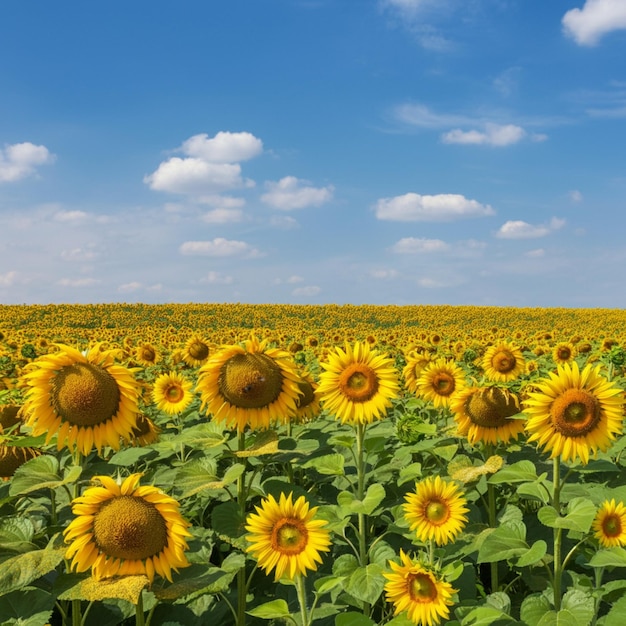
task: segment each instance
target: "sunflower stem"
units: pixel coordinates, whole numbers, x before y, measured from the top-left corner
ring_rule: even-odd
[[[82,622],[81,607],[81,600],[75,598],[72,602],[72,626],[81,626]]]
[[[137,599],[136,608],[136,621],[135,619],[136,626],[145,626],[144,612],[143,599],[143,591],[140,591]]]
[[[489,526],[492,528],[496,528],[497,524],[496,498],[494,485],[488,482],[487,484],[488,506],[488,516]],[[490,565],[491,581],[491,592],[494,593],[498,590],[499,585],[498,562],[492,562]]]
[[[310,624],[308,612],[307,610],[306,595],[305,578],[300,574],[298,574],[295,579],[295,585],[297,590],[297,594],[299,603],[302,622],[302,626],[309,626]]]
[[[237,626],[245,626],[246,620],[246,605],[247,585],[245,565],[245,560],[243,565],[239,570],[237,574],[238,606],[237,604]],[[247,460],[244,455],[241,460],[244,469],[238,478],[237,500],[239,505],[240,517],[242,521],[245,519],[246,505],[246,495],[245,472],[247,465]],[[241,430],[238,434],[238,451],[242,453],[245,449],[245,432]]]
[[[363,501],[365,494],[365,474],[366,470],[365,459],[365,443],[366,424],[362,423],[358,423],[356,440],[357,448],[357,500]],[[365,568],[368,564],[367,533],[367,515],[359,511],[358,516],[359,559],[360,567]],[[369,617],[371,611],[371,607],[369,603],[365,602],[363,608],[363,614]]]
[[[554,577],[553,584],[554,606],[557,613],[561,607],[561,588],[563,565],[561,557],[562,543],[562,528],[554,528]],[[560,517],[560,493],[561,489],[560,472],[560,454],[554,458],[553,465],[553,489],[552,506]]]
[[[594,572],[595,576],[595,589],[598,590],[602,589],[602,580],[604,572],[604,567],[597,567]],[[591,622],[591,626],[595,626],[597,621],[601,598],[599,595],[595,597],[594,610],[594,614],[593,618]]]

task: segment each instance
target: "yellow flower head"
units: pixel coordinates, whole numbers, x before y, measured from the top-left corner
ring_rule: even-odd
[[[427,400],[431,401],[436,408],[448,407],[452,397],[455,392],[459,392],[465,385],[465,375],[462,369],[453,362],[441,358],[431,362],[426,366],[417,382],[417,394]]]
[[[592,529],[601,546],[608,548],[626,545],[626,508],[623,502],[616,503],[615,498],[610,501],[606,501],[602,504],[597,513],[592,525]]]
[[[502,342],[489,347],[484,354],[482,361],[482,366],[487,377],[491,380],[498,382],[504,382],[514,380],[520,376],[525,370],[525,362],[521,350],[513,344],[506,342]]]
[[[153,386],[152,397],[158,408],[169,414],[177,414],[185,410],[193,399],[192,383],[181,374],[176,372],[162,373],[155,381]]]

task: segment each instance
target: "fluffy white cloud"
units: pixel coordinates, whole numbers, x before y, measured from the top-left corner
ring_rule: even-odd
[[[228,240],[224,238],[214,238],[213,240],[207,241],[188,241],[181,244],[179,250],[182,255],[189,256],[230,257],[237,256],[258,256],[258,251],[245,242],[234,240]]]
[[[15,280],[17,277],[17,271],[10,271],[0,275],[0,287],[8,287],[14,284]]]
[[[224,275],[219,272],[215,271],[209,271],[205,277],[200,280],[201,283],[216,284],[222,284],[224,285],[233,283],[233,277],[229,275]]]
[[[583,197],[582,193],[578,190],[571,190],[568,195],[569,195],[570,200],[575,203],[579,203],[583,201]]]
[[[300,276],[296,275],[292,275],[285,281],[289,284],[295,284],[300,283],[304,281],[304,278]]]
[[[37,166],[52,163],[56,158],[44,145],[37,145],[27,142],[17,144],[7,145],[4,149],[0,149],[0,182],[13,182],[24,178],[35,173]]]
[[[86,249],[82,248],[74,248],[62,250],[60,254],[60,258],[66,261],[73,262],[82,262],[92,260],[97,257],[97,253],[93,250]]]
[[[460,129],[454,129],[442,135],[442,142],[449,144],[482,144],[501,147],[517,143],[523,139],[526,135],[526,131],[522,128],[513,124],[506,125],[502,125],[487,123],[484,131],[474,130],[464,131]]]
[[[153,173],[144,177],[144,182],[154,190],[185,194],[210,194],[244,186],[254,186],[254,182],[248,179],[244,180],[241,175],[241,167],[238,162],[250,159],[262,152],[262,141],[251,134],[244,132],[239,133],[219,132],[212,139],[205,134],[194,135],[185,141],[179,150],[186,154],[184,158],[174,157],[162,162]]]
[[[302,180],[292,176],[286,176],[277,182],[267,181],[265,185],[268,191],[261,196],[261,201],[276,209],[285,210],[301,209],[310,206],[319,206],[331,200],[333,195],[334,187],[330,186],[319,188],[309,186],[308,181]]]
[[[468,217],[494,216],[495,212],[491,206],[482,204],[474,200],[468,199],[459,194],[422,195],[411,192],[400,196],[379,199],[375,207],[376,217],[381,220],[402,221],[450,221],[456,219]]]
[[[396,278],[398,274],[397,270],[393,269],[376,269],[370,271],[370,276],[373,278],[384,280]]]
[[[545,251],[543,248],[540,248],[536,249],[530,250],[525,253],[525,257],[526,256],[530,258],[540,258],[544,256],[545,256]]]
[[[408,103],[397,106],[394,110],[394,116],[400,121],[407,124],[423,128],[442,128],[447,126],[464,125],[471,124],[473,120],[465,116],[459,115],[433,112],[426,106],[419,103]]]
[[[64,287],[81,288],[94,286],[100,282],[98,279],[92,278],[84,278],[74,279],[64,278],[59,280],[57,284]]]
[[[399,254],[407,254],[424,253],[441,252],[449,249],[449,245],[444,241],[437,239],[417,238],[407,237],[401,239],[392,246],[392,251]]]
[[[131,293],[136,291],[142,288],[142,283],[135,281],[123,284],[118,287],[117,291],[121,293]]]
[[[319,286],[315,286],[311,285],[313,286],[309,286],[301,287],[297,288],[292,291],[292,295],[302,297],[311,297],[317,295],[321,292],[321,288]]]
[[[217,224],[232,223],[241,222],[243,218],[243,213],[240,209],[220,208],[216,208],[204,214],[201,219],[206,223]]]
[[[275,215],[271,217],[269,222],[271,226],[283,230],[293,230],[299,228],[300,225],[296,219],[290,216],[286,215]]]
[[[263,149],[262,141],[251,133],[245,132],[232,133],[225,131],[221,131],[211,138],[205,133],[195,135],[184,141],[180,149],[186,156],[196,157],[204,161],[219,163],[233,163],[248,160],[262,153]]]
[[[60,222],[74,222],[83,221],[88,215],[86,212],[78,210],[74,210],[70,211],[60,211],[54,214],[53,219]]]
[[[242,208],[246,203],[245,199],[240,197],[228,196],[215,194],[196,197],[195,201],[200,204],[206,204],[218,208]]]
[[[622,0],[586,0],[582,9],[576,8],[567,11],[561,20],[565,34],[571,37],[580,45],[594,46],[606,34],[615,30],[626,29],[626,2]]]
[[[552,232],[563,227],[565,223],[565,220],[553,217],[549,224],[537,225],[533,225],[521,220],[513,220],[505,222],[496,233],[496,237],[504,239],[525,239],[538,238],[546,236]]]

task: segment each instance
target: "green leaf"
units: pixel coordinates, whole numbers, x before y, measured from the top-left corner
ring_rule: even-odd
[[[234,502],[227,502],[214,507],[211,517],[212,527],[218,535],[222,535],[231,538],[239,538],[245,531],[244,524],[244,520],[241,516],[238,504]]]
[[[24,495],[39,490],[48,488],[53,489],[65,483],[59,472],[60,472],[59,461],[54,457],[50,455],[42,455],[30,460],[18,467],[12,479],[9,490],[10,496]]]
[[[28,518],[15,516],[13,517],[0,518],[0,548],[11,551],[20,552],[27,552],[37,548],[32,542],[35,530],[32,523]]]
[[[517,567],[523,567],[533,565],[539,562],[545,556],[547,549],[547,543],[543,540],[538,540],[532,545],[528,551],[519,557],[516,563]]]
[[[488,478],[488,482],[492,484],[497,484],[523,482],[535,481],[538,477],[536,471],[535,465],[530,461],[526,460],[522,460],[506,466]]]
[[[595,553],[590,560],[589,564],[593,567],[626,567],[626,549],[619,547],[614,547],[612,548],[602,549]]]
[[[338,453],[335,453],[313,458],[306,462],[303,466],[305,468],[315,468],[320,474],[329,475],[335,475],[340,476],[344,475],[344,468],[345,460],[344,456]]]
[[[371,563],[364,567],[357,567],[350,576],[346,583],[346,591],[351,595],[357,599],[367,603],[374,604],[380,596],[384,588],[385,580],[382,574],[385,568],[375,563]]]
[[[478,559],[478,563],[487,563],[505,560],[514,557],[518,557],[530,550],[525,540],[525,527],[522,522],[513,523],[509,522],[494,529],[489,529],[484,532],[486,536],[479,548]]]
[[[532,595],[525,598],[521,604],[520,615],[521,620],[529,626],[536,626],[543,617],[551,608],[549,600],[543,595]]]
[[[548,611],[537,623],[536,626],[584,626],[578,622],[575,616],[568,610],[563,609],[557,612],[553,610]]]
[[[336,616],[335,621],[335,626],[376,626],[376,623],[368,617],[360,613],[350,611]]]
[[[378,505],[381,503],[385,496],[385,489],[380,483],[374,483],[368,488],[364,498],[361,502],[350,492],[345,491],[338,494],[337,499],[338,505],[349,514],[360,513],[367,515],[371,515]]]
[[[471,626],[491,626],[497,623],[516,623],[516,620],[507,614],[496,608],[488,606],[483,606],[474,609],[464,616],[461,622],[463,626],[473,625]]]
[[[522,483],[517,487],[517,492],[521,497],[537,501],[546,504],[550,501],[550,493],[544,484],[538,480],[534,482]]]
[[[568,503],[567,512],[566,516],[560,516],[553,506],[544,506],[539,510],[537,515],[540,522],[546,526],[554,528],[561,528],[584,533],[588,532],[595,517],[596,513],[596,509],[592,502],[585,498],[575,498]]]
[[[393,619],[386,623],[386,626],[414,626],[415,622],[409,619],[406,612],[393,618]]]
[[[0,611],[3,626],[11,624],[22,626],[44,626],[49,623],[55,602],[54,596],[44,590],[32,587],[25,588],[0,597]]]
[[[370,563],[377,563],[386,568],[388,560],[392,560],[397,556],[395,551],[386,541],[377,541],[370,549],[368,554]]]
[[[206,457],[192,460],[178,469],[174,483],[177,489],[182,491],[180,498],[182,499],[193,496],[202,491],[208,489],[219,489],[223,485],[218,481],[216,460]]]
[[[511,602],[510,598],[506,593],[502,592],[495,592],[490,594],[486,598],[486,605],[496,609],[504,613],[509,614],[511,607]]]
[[[350,576],[358,566],[358,561],[354,555],[350,554],[345,554],[338,557],[333,564],[332,571],[335,576],[344,576],[342,577]]]
[[[246,613],[254,617],[258,617],[264,619],[275,619],[284,618],[290,615],[290,613],[287,602],[282,599],[277,599],[258,606],[246,612]]]
[[[575,618],[579,626],[587,626],[593,618],[595,613],[595,600],[591,594],[579,589],[569,589],[563,597],[561,606],[563,610],[568,610]]]
[[[129,447],[114,454],[109,460],[111,464],[125,467],[134,466],[139,460],[157,456],[158,452],[149,447]]]
[[[406,483],[406,482],[413,481],[422,476],[422,467],[421,463],[416,462],[409,465],[400,469],[397,484],[399,486]]]
[[[175,582],[155,591],[155,595],[159,600],[172,601],[185,597],[193,598],[201,595],[220,593],[228,589],[238,570],[227,571],[223,568],[208,567],[198,564],[194,564],[187,568],[181,569],[176,577]]]
[[[344,576],[327,576],[325,577],[319,578],[314,581],[314,585],[315,589],[318,594],[324,594],[329,592],[333,589],[340,585],[344,582]]]
[[[0,596],[23,588],[37,579],[53,570],[63,559],[66,549],[60,548],[47,547],[46,549],[30,551],[16,556],[2,562],[0,569]]]
[[[623,596],[612,605],[610,610],[604,619],[603,626],[623,626],[624,622],[624,616],[626,613],[626,596]]]
[[[438,456],[439,456],[447,461],[449,461],[454,457],[457,452],[458,448],[458,444],[451,444],[453,445],[438,446],[431,450]]]

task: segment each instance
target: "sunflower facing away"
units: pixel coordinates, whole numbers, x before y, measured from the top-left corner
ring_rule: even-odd
[[[155,574],[172,581],[171,572],[189,565],[184,552],[188,548],[186,538],[191,536],[188,530],[189,524],[178,512],[179,503],[153,486],[138,486],[142,474],[132,474],[119,485],[109,476],[94,477],[101,485],[88,488],[83,495],[73,500],[72,511],[77,516],[64,531],[65,541],[69,544],[65,556],[71,563],[72,570],[83,572],[91,568],[92,576],[97,580],[117,576],[145,574],[152,583]]]
[[[281,492],[278,503],[271,494],[261,502],[261,506],[255,506],[256,512],[248,515],[245,527],[248,532],[247,539],[250,544],[247,549],[257,560],[259,566],[268,574],[275,569],[275,582],[284,577],[292,580],[298,575],[306,576],[307,570],[317,570],[317,564],[322,562],[320,552],[328,552],[331,544],[329,531],[322,527],[328,523],[324,520],[314,518],[318,507],[311,508],[303,495],[293,502],[291,493],[287,496]]]
[[[458,435],[467,437],[470,444],[481,442],[488,444],[506,443],[518,437],[524,430],[524,420],[510,418],[521,413],[520,403],[518,396],[508,390],[495,387],[468,387],[455,394],[450,403],[450,408],[455,415]]]
[[[608,548],[619,546],[624,546],[626,543],[626,508],[622,502],[616,503],[615,498],[610,501],[606,501],[602,504],[597,513],[592,525],[592,529],[601,546]]]
[[[406,364],[404,367],[402,372],[406,388],[410,393],[417,393],[417,383],[424,369],[431,361],[430,355],[428,352],[420,351],[411,351],[406,358]]]
[[[426,366],[417,382],[417,394],[423,398],[432,402],[436,408],[448,407],[450,403],[451,397],[465,386],[465,375],[463,371],[456,363],[440,358],[432,362]]]
[[[137,404],[139,386],[129,369],[114,363],[115,350],[102,351],[96,346],[84,354],[69,346],[59,345],[60,351],[40,357],[25,368],[23,379],[26,395],[23,411],[25,423],[32,427],[33,437],[46,433],[46,445],[56,433],[59,451],[65,444],[72,451],[76,448],[86,456],[94,447],[100,452],[107,445],[117,450],[120,446],[120,438],[128,440],[136,424]]]
[[[525,370],[525,361],[521,351],[518,347],[513,344],[506,342],[502,342],[489,347],[486,351],[482,360],[482,364],[486,377],[491,380],[498,382],[505,382],[517,379]]]
[[[317,417],[320,412],[320,399],[317,391],[318,385],[314,380],[310,372],[305,370],[300,372],[300,379],[298,386],[301,393],[296,402],[297,410],[295,414],[291,420],[296,423],[305,423]]]
[[[135,428],[133,428],[132,437],[130,443],[135,446],[146,446],[158,441],[161,430],[157,427],[151,419],[143,414],[139,414],[137,417],[137,423]]]
[[[550,371],[549,378],[536,383],[537,391],[531,392],[524,402],[525,412],[529,417],[525,427],[530,434],[528,441],[537,443],[554,458],[560,455],[564,461],[580,459],[583,464],[587,464],[591,454],[607,450],[618,435],[622,434],[623,406],[624,399],[622,390],[599,373],[600,365],[594,368],[589,364],[580,372],[577,362],[559,365],[556,373]]]
[[[409,620],[414,624],[422,626],[433,626],[448,618],[450,614],[449,606],[453,605],[452,596],[456,591],[447,581],[440,579],[418,561],[414,561],[400,549],[401,564],[389,561],[392,572],[387,572],[383,574],[387,581],[384,587],[387,601],[394,604],[394,616],[405,611]]]
[[[185,410],[193,399],[192,387],[192,383],[181,374],[176,372],[170,372],[159,375],[153,384],[152,397],[158,408],[168,414],[177,414]]]
[[[432,539],[438,545],[444,545],[454,541],[456,537],[463,529],[467,522],[467,502],[462,492],[454,482],[445,481],[439,476],[430,476],[416,484],[415,492],[407,494],[403,506],[405,519],[409,522],[411,531],[415,531],[419,541],[426,542]]]
[[[320,364],[324,371],[320,375],[318,390],[325,408],[344,423],[365,424],[384,417],[391,404],[391,400],[397,396],[399,388],[397,372],[392,359],[372,348],[368,344],[356,341],[353,346],[346,342],[344,350],[338,347],[328,354],[327,361]]]
[[[183,350],[183,359],[188,366],[195,367],[202,366],[208,360],[210,353],[210,343],[197,335],[193,335],[186,343]]]
[[[41,454],[40,450],[34,448],[10,445],[5,445],[0,442],[0,479],[6,481],[10,479],[18,468],[29,460]]]
[[[254,336],[240,345],[230,345],[215,353],[199,371],[197,386],[202,403],[202,410],[206,406],[215,421],[225,423],[227,427],[235,427],[242,433],[247,424],[252,428],[267,428],[275,421],[284,423],[297,411],[297,400],[301,393],[299,386],[300,378],[289,353],[280,349],[267,347],[267,339],[260,342]]]

